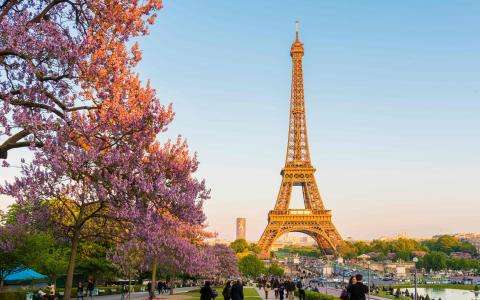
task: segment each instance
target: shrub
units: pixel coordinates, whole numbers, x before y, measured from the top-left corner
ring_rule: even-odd
[[[0,300],[25,300],[26,298],[26,291],[21,291],[8,291],[0,292]]]
[[[306,291],[306,300],[334,300],[339,299],[339,298],[329,295],[317,292],[311,291]]]

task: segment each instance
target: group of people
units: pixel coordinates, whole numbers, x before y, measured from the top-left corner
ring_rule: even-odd
[[[366,296],[369,292],[369,290],[368,286],[363,283],[363,278],[362,274],[355,274],[357,275],[351,277],[348,284],[344,290],[343,288],[341,295],[340,294],[340,299],[345,300],[365,300]]]
[[[156,285],[156,289],[158,292],[158,294],[165,294],[170,292],[170,288],[166,282],[162,281],[158,281]],[[148,282],[147,285],[147,291],[149,295],[149,299],[153,299],[155,296],[155,288],[152,284],[152,282]]]
[[[231,281],[227,281],[222,291],[222,295],[225,300],[244,300],[243,285],[242,281],[239,279],[233,282]],[[212,284],[210,281],[206,281],[204,286],[200,289],[200,300],[211,300],[215,299],[218,295],[215,289],[212,288]]]
[[[261,290],[265,293],[265,298],[268,299],[269,295],[273,290],[274,298],[277,299],[283,300],[286,298],[289,300],[293,300],[294,296],[295,290],[298,289],[298,296],[300,300],[305,300],[305,291],[303,287],[303,284],[301,279],[294,281],[289,278],[284,278],[286,279],[272,277],[268,280],[267,278],[262,278],[258,280],[258,285]]]
[[[95,286],[93,280],[91,279],[89,279],[87,283],[86,289],[87,295],[90,299],[93,299],[94,290]],[[79,281],[77,284],[77,298],[82,300],[84,299],[85,289],[82,281]]]

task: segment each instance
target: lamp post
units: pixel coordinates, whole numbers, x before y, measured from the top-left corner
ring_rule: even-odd
[[[414,256],[413,261],[415,265],[414,266],[414,300],[417,300],[417,272],[416,263],[418,262],[418,258]]]
[[[370,262],[369,260],[367,265],[368,267],[368,290],[367,299],[370,299],[370,295],[371,291],[370,290],[371,286],[370,281],[371,283],[370,278]]]

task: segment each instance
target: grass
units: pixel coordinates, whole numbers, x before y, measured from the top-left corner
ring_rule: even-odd
[[[258,294],[255,288],[249,287],[245,287],[244,290],[244,297],[249,299],[247,300],[261,300],[261,298]],[[191,291],[184,294],[192,299],[200,299],[200,291],[198,290],[194,290],[196,291]],[[218,295],[219,296],[215,299],[223,299],[222,293],[223,287],[216,287],[215,290],[217,291]]]

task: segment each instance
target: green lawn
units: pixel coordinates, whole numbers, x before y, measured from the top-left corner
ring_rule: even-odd
[[[245,288],[244,289],[244,297],[249,299],[247,300],[260,300],[261,298],[255,289],[251,287],[247,287]],[[200,294],[199,290],[188,292],[184,294],[188,296],[192,299],[200,299]],[[222,293],[223,287],[217,287],[215,288],[219,296],[215,299],[223,299]]]

